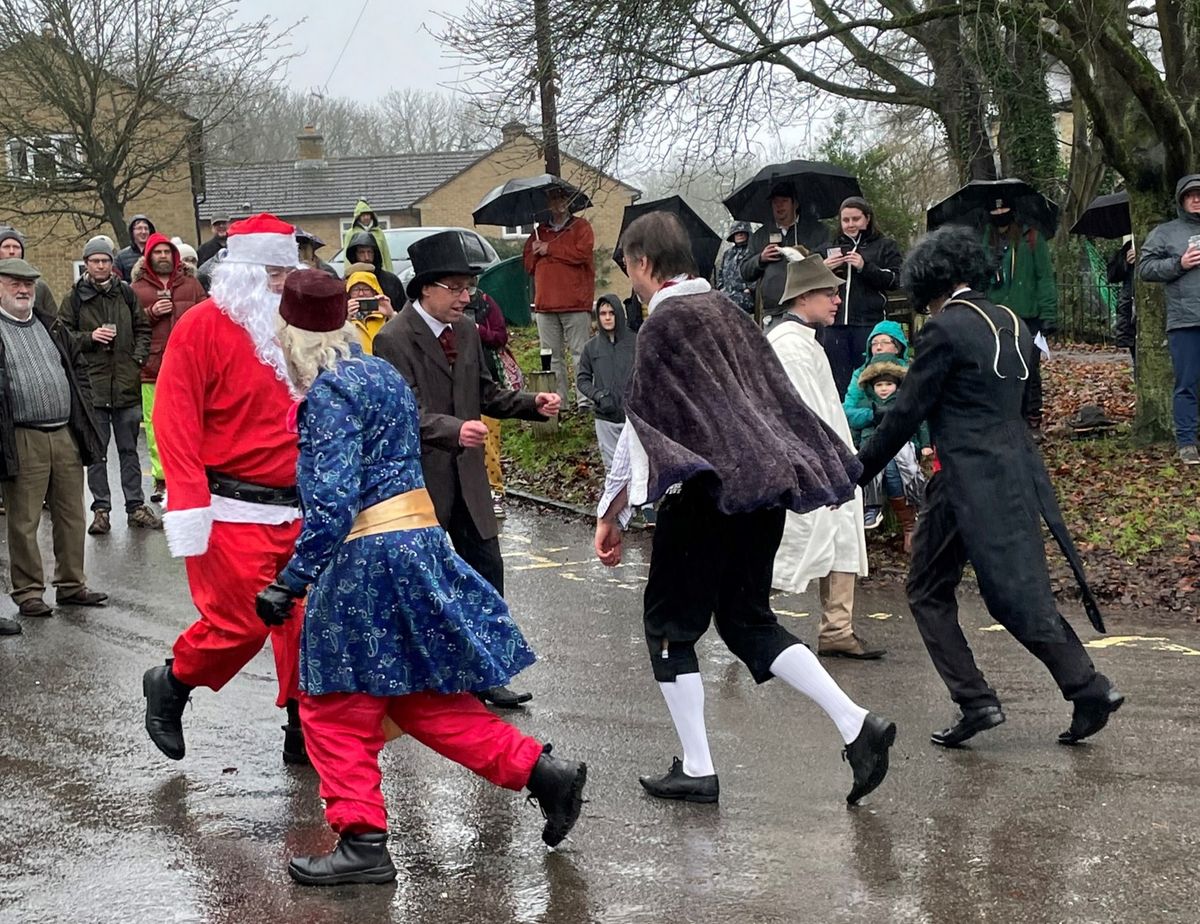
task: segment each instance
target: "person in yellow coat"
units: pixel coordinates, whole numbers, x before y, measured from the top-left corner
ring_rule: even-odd
[[[364,352],[373,355],[373,341],[375,336],[394,312],[391,300],[384,294],[376,276],[372,273],[364,270],[354,270],[348,275],[345,282],[347,294],[347,318],[357,330]]]

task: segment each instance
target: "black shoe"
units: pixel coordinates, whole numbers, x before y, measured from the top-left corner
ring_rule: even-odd
[[[517,693],[504,686],[497,686],[475,693],[476,697],[485,703],[490,704],[498,708],[509,709],[515,709],[532,699],[532,694],[527,692]]]
[[[1005,722],[1005,716],[998,704],[976,708],[962,709],[960,718],[956,724],[939,732],[931,733],[931,743],[948,748],[955,748],[982,731],[997,727]]]
[[[583,801],[582,795],[587,776],[587,765],[582,762],[563,760],[550,755],[551,745],[546,745],[533,770],[527,785],[531,800],[536,800],[546,820],[542,834],[543,841],[550,847],[558,845],[567,835],[578,820]]]
[[[1071,725],[1068,730],[1060,734],[1058,738],[1059,744],[1072,745],[1101,731],[1106,725],[1111,715],[1117,711],[1124,703],[1124,696],[1114,689],[1110,690],[1100,698],[1082,699],[1075,702]]]
[[[97,607],[106,605],[108,598],[106,593],[95,591],[83,586],[76,592],[66,597],[56,596],[56,606],[78,606]]]
[[[43,618],[51,616],[54,611],[39,596],[22,601],[18,606],[18,611],[21,616],[32,618]]]
[[[648,793],[658,798],[700,803],[717,803],[719,798],[719,780],[716,774],[697,777],[688,776],[684,771],[682,761],[675,757],[667,774],[661,778],[639,777],[639,782]]]
[[[285,732],[282,756],[284,763],[299,766],[310,766],[311,763],[307,753],[303,731],[299,725],[286,724],[280,727]]]
[[[292,858],[287,870],[295,881],[303,885],[316,886],[329,886],[345,884],[384,884],[395,880],[397,872],[387,847],[388,835],[384,832],[342,836],[334,850],[326,855]]]
[[[21,634],[23,630],[20,624],[15,620],[4,617],[0,617],[0,636],[8,636]]]
[[[895,740],[897,731],[895,724],[869,712],[860,732],[854,741],[844,747],[842,758],[850,763],[853,773],[854,783],[846,799],[848,805],[853,805],[880,785],[886,776],[889,768],[889,750]]]
[[[151,739],[163,754],[173,760],[181,760],[185,755],[185,746],[181,719],[184,708],[189,698],[186,692],[180,690],[170,674],[172,661],[168,660],[165,665],[148,669],[143,676],[143,692],[147,701],[145,727]]]

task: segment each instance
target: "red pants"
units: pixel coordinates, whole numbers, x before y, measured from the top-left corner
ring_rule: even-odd
[[[396,697],[377,697],[362,693],[340,693],[301,697],[300,714],[308,755],[320,778],[320,794],[325,803],[326,819],[336,832],[350,834],[387,830],[387,817],[382,791],[378,755],[384,743],[382,724],[385,714],[415,740],[501,787],[518,790],[526,785],[544,746],[491,713],[472,695],[425,692]]]
[[[186,568],[193,601],[201,617],[180,635],[174,646],[173,675],[184,684],[219,690],[259,652],[270,634],[279,685],[278,706],[299,696],[299,643],[303,620],[299,611],[285,625],[268,629],[255,612],[255,595],[273,581],[290,559],[301,525],[299,521],[281,526],[217,522],[213,524],[208,550],[203,555],[186,558]]]

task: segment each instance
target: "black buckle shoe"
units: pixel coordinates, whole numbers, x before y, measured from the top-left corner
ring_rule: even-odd
[[[872,713],[868,713],[860,732],[854,741],[844,747],[842,759],[850,763],[853,773],[854,783],[846,799],[848,805],[853,805],[880,785],[886,776],[889,768],[889,750],[895,740],[897,732],[896,725]]]
[[[1082,699],[1075,702],[1072,720],[1069,729],[1058,736],[1059,743],[1066,745],[1073,745],[1097,733],[1105,727],[1111,715],[1117,711],[1124,703],[1124,696],[1114,689],[1110,689],[1100,698]]]
[[[329,886],[347,884],[383,884],[395,880],[397,872],[387,847],[387,835],[384,831],[365,834],[341,836],[335,850],[325,855],[292,858],[287,870],[295,882],[310,886]]]
[[[163,665],[147,670],[143,677],[143,691],[147,702],[145,724],[146,729],[152,741],[164,755],[173,760],[181,760],[185,755],[185,745],[181,719],[184,708],[190,697],[176,687],[177,682],[171,676],[171,659]]]
[[[530,692],[517,693],[504,686],[497,686],[475,693],[476,697],[486,704],[490,704],[498,708],[507,709],[516,709],[533,698]]]
[[[546,821],[542,834],[543,841],[550,847],[556,846],[566,837],[577,821],[583,804],[582,795],[587,776],[587,763],[564,760],[551,756],[551,745],[547,744],[534,767],[527,785],[531,800],[536,800]]]
[[[310,766],[311,762],[307,754],[305,739],[301,726],[297,725],[285,724],[280,727],[284,732],[284,742],[282,752],[282,758],[285,764],[299,766]]]
[[[658,778],[646,777],[639,777],[639,782],[649,794],[658,798],[708,804],[719,802],[719,780],[716,774],[697,777],[688,776],[684,771],[682,762],[678,757],[674,757],[670,769],[666,775]]]
[[[962,709],[960,718],[956,724],[939,732],[932,733],[930,739],[933,744],[948,748],[955,748],[979,733],[996,727],[1004,723],[1006,718],[999,705],[990,705],[976,708]]]

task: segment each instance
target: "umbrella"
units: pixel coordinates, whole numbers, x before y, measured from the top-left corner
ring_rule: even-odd
[[[692,210],[680,196],[676,195],[667,198],[629,205],[624,210],[620,233],[623,234],[631,222],[637,218],[654,211],[660,211],[675,214],[682,222],[691,242],[693,257],[697,265],[699,275],[706,279],[711,279],[721,239],[696,212]],[[623,254],[618,240],[612,259],[626,273]]]
[[[1096,197],[1088,206],[1071,229],[1071,233],[1090,237],[1116,239],[1131,235],[1132,229],[1127,192],[1122,191],[1117,193]]]
[[[486,194],[472,213],[475,225],[491,225],[512,227],[530,224],[548,218],[549,208],[547,193],[552,189],[563,189],[571,196],[570,209],[576,211],[593,207],[590,198],[578,188],[551,174],[542,174],[537,176],[510,180],[496,187]]]
[[[1013,210],[1018,221],[1033,225],[1047,237],[1053,237],[1057,229],[1059,217],[1059,207],[1022,180],[1011,178],[996,180],[972,180],[949,197],[927,210],[927,229],[932,230],[942,225],[952,223],[981,228],[990,222],[989,214],[997,199],[1003,199]]]
[[[737,188],[723,202],[734,219],[770,224],[774,220],[768,193],[777,183],[790,181],[795,188],[802,208],[807,204],[813,209],[816,218],[823,219],[836,215],[842,201],[848,197],[862,195],[857,179],[842,168],[827,163],[802,160],[795,160],[785,163],[766,166],[751,179]]]

